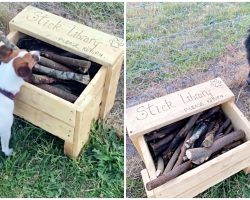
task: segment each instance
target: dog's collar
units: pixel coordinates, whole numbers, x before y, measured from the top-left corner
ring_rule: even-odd
[[[0,93],[12,100],[14,100],[15,96],[15,95],[8,91],[4,90],[0,88]]]

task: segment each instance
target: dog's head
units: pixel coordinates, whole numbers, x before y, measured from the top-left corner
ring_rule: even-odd
[[[28,52],[24,50],[15,50],[9,49],[5,46],[1,46],[0,49],[0,61],[4,63],[8,63],[9,62],[14,58],[13,65],[15,71],[17,75],[24,78],[24,77],[28,77],[31,74],[32,70],[32,69],[35,65],[40,59],[40,52],[36,51],[32,51]]]
[[[27,77],[31,74],[32,70],[32,69],[35,65],[40,59],[40,53],[37,51],[31,51],[29,52],[25,52],[24,56],[22,56],[15,58],[13,62],[13,66],[17,75],[21,77]]]

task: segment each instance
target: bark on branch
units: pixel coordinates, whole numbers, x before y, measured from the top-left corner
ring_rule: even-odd
[[[73,72],[73,70],[58,63],[47,58],[41,56],[40,59],[39,64],[40,64],[46,67],[61,71],[68,72]]]
[[[178,166],[183,163],[183,157],[184,157],[186,153],[186,149],[187,149],[185,145],[185,142],[191,137],[192,133],[192,131],[189,131],[189,132],[186,137],[182,146],[180,154],[173,168],[173,169],[177,167]]]
[[[147,183],[146,186],[147,190],[150,191],[162,185],[170,180],[174,179],[175,178],[191,168],[192,164],[191,165],[191,161],[188,161],[180,165],[168,173],[166,174],[164,174],[153,180]]]
[[[41,52],[43,56],[52,60],[56,62],[58,62],[67,66],[68,67],[73,69],[82,73],[86,73],[89,69],[91,65],[91,62],[89,61],[77,59],[72,58],[58,55],[51,52]]]
[[[191,160],[193,163],[198,165],[204,162],[209,159],[210,156],[214,153],[220,150],[224,147],[234,142],[242,139],[245,137],[245,133],[241,130],[237,130],[239,131],[236,131],[224,136],[221,138],[215,141],[211,147],[207,148],[203,147],[204,148],[196,148],[187,150],[186,153],[187,158]]]
[[[197,114],[192,116],[186,124],[178,133],[174,138],[171,143],[169,147],[166,151],[163,152],[163,159],[166,160],[171,157],[173,153],[178,146],[187,134],[192,128],[196,121],[199,117],[202,114],[200,113]]]
[[[61,89],[53,86],[52,85],[44,84],[37,84],[39,85],[35,85],[38,87],[55,95],[64,99],[73,103],[74,102],[75,102],[78,97]]]
[[[89,83],[90,79],[89,75],[85,75],[79,74],[72,72],[65,72],[57,70],[42,66],[43,65],[36,64],[33,69],[33,71],[42,73],[52,77],[64,80],[74,80],[86,85]]]

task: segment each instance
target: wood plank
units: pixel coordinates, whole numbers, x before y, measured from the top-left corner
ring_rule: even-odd
[[[100,106],[102,98],[102,91],[95,96],[96,97],[88,96],[86,100],[85,98],[84,105],[81,106],[83,107],[78,107],[79,109],[77,112],[76,122],[76,126],[74,136],[73,142],[66,142],[64,146],[64,150],[65,154],[70,156],[74,158],[77,158],[80,153],[83,146],[88,140],[90,133],[91,126],[92,122],[98,119],[99,114],[100,110]]]
[[[144,134],[162,127],[190,116],[194,114],[208,109],[221,104],[235,98],[232,92],[220,78],[217,78],[206,82],[171,94],[149,101],[133,107],[127,109],[126,113],[127,125],[127,130],[130,137],[137,137]]]
[[[242,170],[242,168],[249,165],[250,161],[250,157],[247,158],[242,160],[229,167],[227,167],[221,172],[212,177],[207,179],[198,185],[194,186],[193,188],[182,193],[176,196],[177,198],[181,198],[194,197],[203,192],[209,188],[215,185],[229,177],[237,173]]]
[[[47,113],[52,116],[66,123],[71,126],[75,126],[75,122],[76,110],[75,105],[63,99],[52,94],[33,85],[28,83],[25,83],[22,87],[20,93],[16,96],[16,100],[19,100],[43,112]]]
[[[224,112],[231,120],[234,127],[234,128],[239,129],[241,129],[245,131],[246,135],[246,140],[250,140],[250,124],[246,117],[243,114],[235,104],[234,102],[230,101],[231,102],[224,103],[222,106],[222,108]],[[244,168],[245,173],[250,173],[250,166],[248,166],[245,170]]]
[[[202,192],[210,187],[236,173],[241,170],[250,165],[250,154],[245,153],[250,149],[250,140],[237,147],[201,165],[194,169],[187,172],[153,190],[157,197],[175,197],[180,195],[185,192],[186,197],[192,197]],[[209,183],[201,187],[199,186],[209,179]],[[188,191],[192,191],[194,187],[194,192],[189,194]]]
[[[155,179],[156,177],[156,170],[153,159],[150,152],[147,144],[144,138],[144,136],[139,136],[138,138],[138,142],[141,150],[142,152],[142,158],[143,160],[149,175],[150,179]]]
[[[235,104],[233,101],[232,101],[222,104],[222,108],[224,113],[226,114],[229,119],[231,119],[232,123],[234,127],[234,128],[243,130],[246,134],[246,139],[249,140],[250,140],[250,124],[246,117],[244,115]]]
[[[92,96],[94,97],[103,90],[104,86],[105,80],[107,69],[108,68],[102,67],[101,68],[97,73],[95,76],[84,90],[80,96],[79,96],[77,100],[74,104],[80,106],[84,103],[82,102],[85,101],[87,97]]]
[[[36,109],[33,107],[19,100],[15,100],[15,114],[22,118],[23,118],[35,125],[39,127],[68,142],[72,142],[73,141],[74,129],[73,127],[69,125],[64,122],[57,119],[52,116],[48,115],[48,114]]]
[[[120,56],[124,53],[124,44],[123,39],[113,36],[89,27],[78,23],[53,14],[43,10],[30,6],[28,6],[18,14],[15,18],[10,21],[9,25],[11,31],[19,31],[28,35],[36,38],[73,53],[85,58],[106,66],[112,67]]]
[[[118,86],[121,69],[124,58],[123,54],[111,70],[110,67],[107,71],[104,89],[102,106],[101,107],[101,111],[100,116],[103,120],[112,108],[114,104],[115,99]]]
[[[154,198],[155,196],[153,190],[149,191],[146,189],[146,183],[150,181],[149,175],[148,174],[147,169],[143,169],[141,172],[142,180],[143,178],[144,187],[146,194],[148,198]]]

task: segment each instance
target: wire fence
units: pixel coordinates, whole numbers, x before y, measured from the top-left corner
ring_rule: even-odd
[[[49,2],[19,2],[5,3],[1,2],[0,5],[0,23],[2,18],[5,21],[7,26],[9,20],[12,18],[19,12],[27,6],[31,5],[44,10],[48,11],[57,15],[59,15],[68,19],[73,20],[91,27],[117,36],[123,38],[124,34],[124,4],[117,2],[108,2],[104,3],[100,2],[89,2],[83,3],[77,2],[71,3],[73,2],[55,2],[57,3]]]
[[[171,80],[192,70],[203,69],[207,69],[212,63],[216,62],[229,51],[244,51],[244,43],[250,23],[250,3],[127,3],[127,88],[128,98],[138,95],[135,93],[141,93],[151,87],[158,84],[166,84]]]

